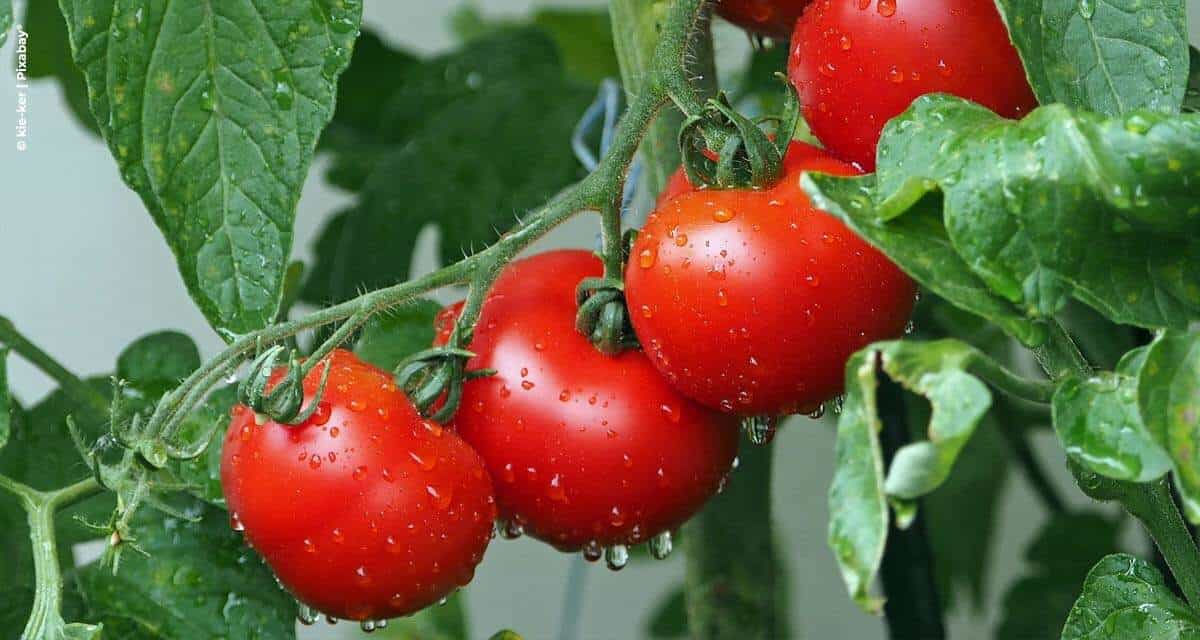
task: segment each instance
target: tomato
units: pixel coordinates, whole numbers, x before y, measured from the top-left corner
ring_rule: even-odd
[[[797,176],[804,170],[843,175],[847,172],[846,164],[820,152],[810,145],[793,143],[789,145],[784,156],[783,167],[783,175],[792,174]],[[680,166],[668,179],[657,199],[656,207],[661,207],[678,195],[695,190],[684,169]],[[716,154],[705,152],[714,159]],[[774,136],[768,136],[773,140]]]
[[[483,307],[470,348],[476,354],[467,367],[495,369],[496,375],[467,381],[453,428],[481,454],[491,474],[501,517],[563,550],[637,543],[682,524],[716,493],[737,454],[738,423],[687,400],[670,388],[641,351],[627,351],[613,358],[599,353],[574,327],[576,308],[575,287],[582,278],[602,275],[601,262],[587,251],[565,250],[544,253],[510,264],[494,286]]]
[[[382,619],[409,614],[436,601],[470,581],[490,539],[496,504],[481,458],[453,432],[422,418],[388,373],[363,362],[347,350],[333,352],[328,382],[316,414],[294,428],[270,421],[259,424],[252,409],[236,406],[222,451],[221,478],[234,529],[243,529],[248,542],[264,557],[284,586],[298,599],[329,615],[356,620]],[[304,381],[306,407],[317,387],[322,367],[315,368]]]
[[[1005,117],[1016,118],[1038,106],[1020,61],[993,0],[822,0],[813,4],[796,24],[788,71],[804,106],[804,115],[814,134],[833,155],[873,171],[875,164],[875,147],[885,123],[906,109],[917,96],[933,92],[947,92],[979,103]]]
[[[792,142],[787,155],[787,173],[773,189],[688,191],[660,205],[649,217],[634,246],[626,273],[626,293],[633,327],[653,363],[681,393],[705,405],[744,415],[769,415],[811,410],[842,391],[844,363],[853,352],[873,341],[900,336],[914,304],[915,284],[882,254],[872,248],[832,216],[813,207],[798,183],[803,169],[851,176],[859,172],[810,145]]]
[[[787,39],[790,35],[795,24],[801,13],[812,0],[720,0],[716,6],[717,13],[727,20],[747,30],[765,35]]]

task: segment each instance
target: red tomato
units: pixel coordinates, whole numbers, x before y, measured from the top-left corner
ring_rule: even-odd
[[[791,143],[784,180],[770,190],[691,191],[664,203],[651,215],[636,242],[626,272],[626,294],[634,329],[653,363],[681,393],[708,406],[745,415],[776,414],[810,410],[842,391],[844,362],[854,352],[868,343],[901,335],[915,301],[915,284],[885,257],[828,214],[812,207],[798,183],[802,169],[852,176],[858,171],[809,145]]]
[[[574,328],[576,284],[583,278],[602,275],[601,262],[587,251],[552,251],[512,263],[500,277],[484,305],[470,349],[478,354],[468,368],[495,368],[496,375],[467,382],[453,426],[483,457],[492,476],[501,517],[522,525],[525,531],[563,550],[575,550],[594,542],[601,546],[636,543],[680,525],[716,493],[736,454],[739,430],[736,421],[688,401],[671,388],[640,351],[628,351],[611,358],[600,353]]]
[[[334,351],[328,382],[317,413],[295,428],[269,421],[258,425],[254,411],[240,405],[235,408],[222,453],[221,480],[233,524],[262,555],[288,590],[301,601],[332,616],[360,620],[392,618],[417,611],[469,582],[490,538],[496,508],[491,486],[480,457],[454,433],[422,418],[407,397],[394,385],[390,374],[361,361],[349,351]],[[306,407],[318,385],[322,367],[315,368],[304,381]]]
[[[917,96],[933,92],[950,93],[979,103],[1005,117],[1016,118],[1038,106],[1020,61],[993,0],[822,0],[813,4],[796,24],[788,71],[804,106],[804,115],[814,134],[833,155],[873,171],[876,145],[885,123],[906,109]]]
[[[791,35],[794,26],[804,8],[812,0],[720,0],[716,6],[717,13],[727,20],[749,31],[785,39]]]

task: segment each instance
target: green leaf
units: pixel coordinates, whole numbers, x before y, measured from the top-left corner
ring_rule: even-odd
[[[688,633],[685,592],[683,586],[679,585],[671,588],[654,606],[650,613],[646,631],[647,636],[653,640],[672,640],[682,638],[686,638]]]
[[[184,379],[201,366],[201,358],[197,347],[190,337],[177,331],[163,331],[143,336],[125,348],[118,357],[116,376],[147,395],[155,401],[164,393],[176,387]]]
[[[1183,1],[1170,0],[998,0],[997,4],[1009,28],[1039,102],[1043,104],[1057,103],[1108,115],[1119,115],[1143,108],[1168,113],[1176,113],[1182,100],[1188,71],[1188,43],[1186,14]]]
[[[573,127],[593,97],[592,90],[566,80],[552,44],[537,30],[503,31],[471,44],[466,50],[422,64],[404,80],[385,117],[381,139],[404,141],[389,147],[364,183],[360,204],[331,221],[318,240],[318,257],[304,292],[305,301],[323,303],[345,300],[361,289],[391,285],[408,277],[416,237],[427,225],[438,228],[441,261],[450,262],[495,240],[515,219],[582,176],[568,143]]]
[[[0,451],[7,444],[12,428],[13,415],[16,411],[9,392],[7,378],[7,359],[9,352],[8,347],[0,347]]]
[[[13,12],[11,0],[0,0],[0,48],[6,43],[9,31],[13,25]]]
[[[955,251],[942,224],[936,200],[929,198],[921,200],[903,217],[883,223],[870,198],[875,189],[876,177],[871,175],[848,179],[825,175],[805,173],[800,181],[817,207],[833,214],[868,242],[886,254],[905,272],[937,295],[959,308],[976,314],[993,322],[1026,345],[1036,345],[1045,340],[1045,329],[1037,322],[1026,318],[1016,306],[992,292]]]
[[[1103,372],[1087,378],[1073,377],[1063,382],[1056,391],[1052,403],[1055,429],[1069,457],[1089,470],[1112,479],[1145,483],[1161,477],[1171,470],[1171,458],[1143,423],[1138,406],[1138,372],[1145,357],[1145,347],[1131,352],[1123,359],[1116,372]]]
[[[561,54],[568,76],[595,84],[607,78],[620,78],[620,71],[613,42],[611,20],[607,11],[558,7],[537,8],[526,19],[486,19],[475,6],[466,5],[455,11],[451,18],[453,29],[460,38],[467,40],[479,38],[500,30],[529,25],[538,27],[551,37]]]
[[[171,247],[188,290],[211,324],[227,337],[262,327],[275,318],[291,243],[296,204],[320,131],[332,115],[336,78],[348,61],[361,16],[360,0],[318,0],[306,3],[205,2],[62,0],[75,61],[87,78],[91,109],[126,181],[141,197]]]
[[[910,109],[887,125],[880,146],[877,182],[843,200],[850,206],[868,207],[878,222],[902,218],[913,212],[928,216],[928,198],[941,194],[944,223],[953,250],[991,290],[1036,317],[1054,314],[1073,296],[1114,321],[1146,327],[1181,327],[1200,317],[1200,283],[1188,275],[1200,271],[1200,206],[1194,196],[1193,175],[1200,167],[1200,116],[1163,116],[1142,111],[1122,119],[1108,119],[1056,105],[1039,108],[1020,122],[1006,120],[973,103],[943,94],[919,97]]]
[[[878,611],[883,602],[870,596],[868,590],[879,568],[886,541],[889,520],[888,505],[890,499],[902,524],[916,514],[914,500],[943,485],[962,449],[991,404],[991,392],[968,369],[984,355],[964,343],[949,339],[931,342],[897,341],[875,343],[854,354],[847,363],[844,407],[838,421],[835,472],[829,495],[831,518],[828,541],[838,561],[845,582],[853,599],[867,611]],[[927,439],[908,444],[898,450],[886,474],[878,435],[881,427],[876,401],[876,365],[907,390],[928,398],[931,408]]]
[[[1175,483],[1182,497],[1188,519],[1194,523],[1200,523],[1200,331],[1186,332],[1167,331],[1150,346],[1141,369],[1137,392],[1141,415],[1148,429],[1165,449],[1173,464]]]
[[[28,39],[29,78],[54,78],[58,83],[68,107],[77,120],[91,133],[100,134],[97,124],[89,108],[87,86],[82,73],[72,61],[70,41],[63,15],[59,10],[57,2],[27,2],[24,18],[24,29],[37,36]]]
[[[1058,638],[1081,584],[1096,558],[1117,551],[1119,523],[1100,515],[1088,513],[1054,515],[1040,530],[1025,552],[1025,558],[1031,567],[1024,575],[1011,583],[1004,596],[1001,618],[994,635],[996,640],[1021,639],[1034,640]]]
[[[457,640],[469,637],[466,605],[464,593],[460,591],[450,596],[444,605],[427,608],[411,616],[391,621],[386,629],[377,633],[385,640]]]
[[[1160,572],[1145,561],[1125,554],[1114,554],[1104,558],[1092,569],[1084,583],[1082,592],[1071,611],[1062,633],[1062,640],[1195,640],[1200,638],[1200,616],[1172,593]]]
[[[273,576],[257,555],[242,543],[241,536],[230,530],[226,513],[194,501],[188,513],[200,519],[192,523],[143,509],[135,519],[133,530],[136,543],[150,555],[126,554],[116,575],[95,563],[80,570],[79,583],[92,618],[103,623],[106,629],[122,628],[121,638],[165,638],[294,639],[296,601],[276,585]]]
[[[393,370],[402,360],[416,352],[430,348],[435,337],[434,318],[441,309],[440,305],[428,300],[417,300],[412,303],[374,316],[365,326],[354,350],[360,358],[385,370]]]

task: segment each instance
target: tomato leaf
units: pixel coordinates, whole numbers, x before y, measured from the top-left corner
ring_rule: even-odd
[[[1025,317],[1015,305],[990,291],[984,281],[978,277],[955,251],[942,225],[935,201],[931,199],[919,201],[905,216],[883,223],[870,200],[870,195],[875,189],[876,177],[871,175],[848,179],[825,175],[805,173],[801,182],[816,206],[836,216],[865,240],[888,255],[900,268],[924,286],[957,307],[976,314],[993,322],[1025,344],[1036,345],[1045,339],[1045,329],[1036,322]]]
[[[200,519],[194,523],[146,510],[140,511],[133,524],[134,542],[150,555],[125,554],[118,573],[94,563],[79,570],[79,583],[92,619],[103,623],[106,629],[121,628],[120,638],[173,638],[293,639],[297,609],[295,600],[275,584],[273,575],[256,553],[243,544],[240,536],[230,530],[226,513],[193,501],[187,514]]]
[[[909,110],[888,124],[880,145],[877,181],[856,193],[841,193],[844,206],[866,207],[882,226],[915,213],[929,215],[926,202],[940,193],[944,224],[952,249],[989,288],[1036,318],[1055,314],[1071,296],[1098,310],[1113,321],[1147,327],[1183,327],[1200,317],[1200,289],[1193,274],[1200,272],[1200,206],[1195,202],[1192,176],[1200,166],[1200,116],[1167,116],[1143,112],[1116,120],[1055,105],[1039,108],[1020,122],[1005,120],[975,104],[946,95],[930,95],[917,99]]]
[[[1185,3],[1175,0],[1146,0],[1132,4],[1115,0],[998,0],[997,4],[1023,61],[1032,86],[1041,104],[1062,103],[1070,107],[1111,115],[1120,115],[1139,109],[1149,109],[1166,113],[1177,113],[1183,96],[1188,72],[1188,42]]]
[[[997,640],[1013,638],[1054,638],[1058,636],[1077,596],[1079,588],[1096,558],[1117,551],[1120,523],[1094,513],[1066,513],[1053,516],[1040,530],[1025,552],[1025,558],[1030,566],[1028,572],[1010,584],[1003,598],[1002,615],[994,635]]]
[[[6,43],[9,31],[13,25],[13,10],[11,0],[0,0],[0,48]]]
[[[201,366],[201,358],[197,347],[190,337],[177,331],[163,331],[144,336],[125,348],[117,359],[117,377],[128,382],[133,387],[145,393],[152,401],[156,401],[161,395],[177,386],[185,378]]]
[[[365,361],[386,370],[393,370],[408,356],[431,346],[435,335],[434,320],[441,307],[432,301],[418,300],[410,304],[376,315],[366,324],[354,349],[355,353]]]
[[[450,262],[495,240],[518,217],[582,176],[568,143],[576,122],[593,97],[593,90],[566,80],[552,42],[537,30],[499,31],[454,54],[421,64],[405,77],[386,110],[378,138],[391,141],[363,183],[359,204],[332,220],[317,240],[318,257],[302,298],[316,304],[344,300],[360,290],[393,284],[408,277],[416,235],[429,225],[438,228],[441,261]]]
[[[1069,457],[1093,472],[1113,479],[1136,482],[1150,482],[1171,471],[1171,461],[1167,453],[1143,423],[1138,406],[1138,374],[1146,355],[1144,347],[1130,352],[1119,364],[1116,372],[1103,372],[1088,378],[1072,377],[1062,383],[1056,391],[1053,401],[1054,427]]]
[[[1200,331],[1185,332],[1167,331],[1152,344],[1146,353],[1137,386],[1137,399],[1142,417],[1149,431],[1166,451],[1174,468],[1175,483],[1183,499],[1185,513],[1190,521],[1200,524]]]
[[[878,611],[883,601],[869,595],[869,588],[880,566],[888,532],[890,500],[902,528],[915,515],[916,499],[943,485],[962,449],[991,404],[991,393],[982,381],[969,372],[972,364],[985,356],[962,342],[948,339],[930,342],[898,341],[875,343],[854,354],[847,363],[844,406],[838,421],[835,473],[829,495],[831,518],[828,541],[835,554],[852,599],[867,611]],[[885,474],[879,435],[881,424],[877,408],[877,367],[907,390],[929,399],[931,407],[927,438],[899,448]]]
[[[71,112],[85,129],[94,134],[99,134],[97,123],[89,108],[87,89],[83,74],[72,62],[70,43],[65,22],[56,2],[28,2],[26,6],[24,17],[24,29],[37,36],[29,38],[28,49],[29,66],[28,73],[31,79],[52,78],[57,81],[62,91],[62,96]]]
[[[85,72],[92,110],[125,180],[141,197],[171,247],[188,290],[211,324],[225,337],[259,328],[275,318],[291,243],[296,204],[319,133],[332,115],[336,78],[347,63],[361,16],[361,1],[318,0],[312,3],[184,3],[156,0],[116,3],[99,0],[62,2],[76,64]]]
[[[1082,592],[1072,609],[1062,632],[1062,640],[1089,640],[1100,638],[1115,640],[1176,639],[1181,640],[1195,640],[1200,637],[1200,616],[1172,593],[1160,572],[1145,561],[1125,554],[1114,554],[1105,557],[1092,568],[1084,583]]]
[[[17,409],[14,405],[8,388],[7,373],[7,359],[10,350],[6,347],[0,346],[0,451],[7,444],[12,428],[13,416]]]

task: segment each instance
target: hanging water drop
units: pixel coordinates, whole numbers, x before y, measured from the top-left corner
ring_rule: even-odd
[[[303,603],[298,603],[298,607],[297,620],[302,624],[307,626],[315,624],[320,619],[320,613],[314,608]]]
[[[808,413],[808,417],[815,420],[820,419],[824,416],[826,410],[825,403],[817,404],[817,407]]]
[[[597,541],[593,540],[585,544],[582,549],[582,554],[585,560],[589,562],[595,562],[599,560],[603,554],[603,549]]]
[[[760,446],[768,444],[773,440],[776,432],[776,422],[773,416],[767,415],[744,417],[742,423],[743,430],[751,443]]]
[[[360,629],[365,633],[371,633],[375,631],[377,627],[375,620],[364,620],[360,622]]]
[[[613,571],[618,571],[624,568],[628,562],[629,554],[627,546],[623,544],[615,544],[605,549],[605,559],[607,567]]]
[[[1094,0],[1079,0],[1078,5],[1079,11],[1082,18],[1089,20],[1093,17],[1095,10],[1095,5]]]
[[[662,560],[668,558],[673,549],[672,533],[668,530],[660,533],[652,537],[648,544],[651,554],[655,559]]]

